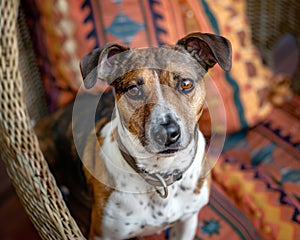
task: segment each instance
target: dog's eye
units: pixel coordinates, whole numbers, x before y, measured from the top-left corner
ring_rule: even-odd
[[[179,90],[184,93],[188,93],[193,90],[194,86],[194,81],[191,79],[185,78],[187,79],[183,79],[179,80],[178,87]]]
[[[131,98],[136,100],[141,98],[143,97],[143,93],[142,88],[141,86],[133,85],[129,85],[127,88],[127,93],[126,91],[127,96],[129,96]]]

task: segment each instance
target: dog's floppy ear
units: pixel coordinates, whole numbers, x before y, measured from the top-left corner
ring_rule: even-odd
[[[80,63],[81,74],[82,74],[84,84],[87,89],[89,89],[93,87],[96,83],[99,78],[98,74],[101,63],[107,60],[113,56],[119,53],[129,50],[129,48],[120,44],[116,43],[109,43],[104,46],[104,47],[95,49],[83,57]]]
[[[212,67],[217,63],[220,65],[223,70],[228,71],[231,69],[232,54],[231,45],[229,41],[224,37],[212,34],[206,33],[195,32],[188,35],[178,41],[176,45],[181,45],[207,70]]]

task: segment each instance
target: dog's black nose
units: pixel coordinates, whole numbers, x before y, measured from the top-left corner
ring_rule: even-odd
[[[169,146],[177,142],[180,137],[180,128],[178,124],[174,121],[173,120],[169,120],[165,123],[161,124],[156,127],[152,133],[153,133],[153,138],[158,144],[166,146]]]
[[[180,130],[178,124],[174,123],[176,122],[172,122],[166,125],[165,126],[167,136],[166,140],[165,145],[168,146],[174,143],[179,139],[180,135]]]

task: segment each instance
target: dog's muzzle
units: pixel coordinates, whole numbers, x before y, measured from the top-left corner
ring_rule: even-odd
[[[166,123],[160,124],[154,127],[153,128],[151,132],[151,136],[154,141],[158,144],[165,147],[168,147],[176,143],[179,139],[181,134],[179,125],[173,120],[169,119],[168,119]]]
[[[181,128],[175,117],[170,114],[158,114],[157,109],[154,115],[154,112],[153,115],[154,117],[148,127],[149,128],[148,132],[148,136],[149,142],[155,147],[157,154],[171,154],[177,152],[181,147],[182,142],[182,138],[183,132],[182,134]],[[162,111],[165,109],[160,107],[159,109]],[[156,116],[161,115],[158,117]]]

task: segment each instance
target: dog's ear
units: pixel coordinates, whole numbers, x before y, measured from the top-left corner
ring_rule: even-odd
[[[188,35],[178,41],[176,45],[181,45],[207,70],[212,67],[217,63],[220,65],[223,70],[228,71],[231,69],[232,54],[231,43],[224,37],[212,34],[206,33],[195,32]]]
[[[99,78],[99,68],[104,61],[106,61],[113,56],[122,52],[129,50],[129,48],[120,44],[114,43],[108,43],[110,44],[106,44],[103,48],[97,48],[92,51],[83,57],[80,63],[81,74],[82,74],[84,84],[87,89],[89,89],[93,87],[96,83]],[[110,63],[113,64],[113,62]]]

